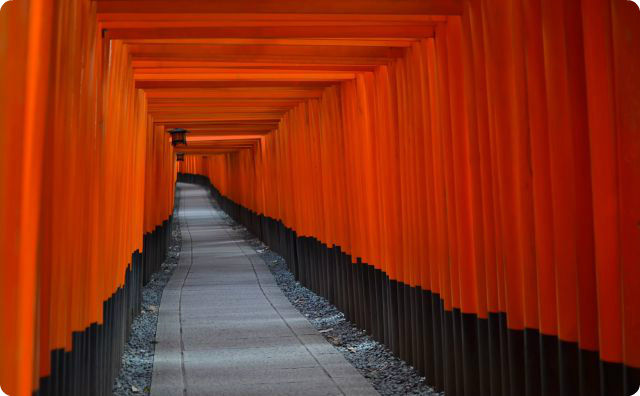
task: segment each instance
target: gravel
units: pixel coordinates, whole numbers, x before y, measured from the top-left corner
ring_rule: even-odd
[[[383,396],[406,395],[418,395],[443,396],[445,393],[439,393],[426,384],[425,379],[414,368],[395,356],[383,345],[371,338],[363,331],[352,325],[337,308],[324,298],[319,296],[296,281],[292,273],[288,271],[285,260],[280,256],[271,250],[245,228],[228,217],[228,223],[234,230],[242,232],[245,239],[256,251],[265,262],[274,276],[278,285],[288,299],[335,348],[341,352],[345,357],[373,386]]]
[[[142,312],[134,319],[129,339],[125,346],[121,362],[121,370],[114,383],[113,390],[113,396],[143,395],[150,393],[155,345],[155,337],[160,303],[163,291],[178,264],[181,247],[181,238],[179,222],[175,216],[172,228],[172,236],[167,257],[160,270],[152,275],[151,281],[143,288]],[[178,203],[176,200],[176,214]]]
[[[392,354],[388,349],[348,322],[340,311],[327,300],[301,285],[288,270],[284,259],[271,250],[243,227],[225,215],[229,226],[242,233],[245,239],[256,251],[265,262],[274,276],[278,285],[289,300],[332,345],[366,378],[382,396],[405,395],[418,395],[441,396],[445,395],[435,391],[425,383],[425,379],[412,367]],[[121,371],[114,384],[113,395],[119,396],[148,394],[150,390],[155,346],[154,341],[162,292],[178,264],[181,245],[179,222],[175,221],[173,225],[171,242],[168,255],[159,272],[153,275],[151,281],[143,290],[143,311],[133,322],[131,334],[123,355]]]

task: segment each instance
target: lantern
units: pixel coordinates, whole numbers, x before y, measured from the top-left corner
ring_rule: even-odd
[[[168,131],[172,138],[172,145],[175,146],[182,145],[186,145],[187,143],[186,139],[186,135],[188,132],[187,130],[180,128],[175,128]]]
[[[177,153],[176,156],[176,160],[179,162],[183,162],[184,160],[184,153]]]

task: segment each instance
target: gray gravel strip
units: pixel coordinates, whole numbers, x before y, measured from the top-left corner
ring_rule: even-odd
[[[124,396],[149,394],[151,385],[155,344],[155,338],[159,309],[163,291],[178,264],[182,243],[179,223],[176,216],[178,205],[176,200],[176,213],[172,226],[171,239],[167,258],[161,266],[161,270],[152,275],[151,281],[143,288],[142,312],[134,319],[129,340],[126,344],[121,363],[121,369],[119,375],[116,379],[113,388],[113,396]]]
[[[426,384],[425,379],[410,365],[396,357],[383,345],[374,340],[363,331],[352,325],[337,308],[324,298],[319,296],[296,281],[292,273],[288,271],[285,260],[280,256],[271,250],[247,230],[227,216],[228,223],[235,231],[244,231],[243,235],[247,243],[251,245],[265,262],[274,276],[278,285],[289,300],[333,346],[341,352],[345,357],[373,386],[382,396],[413,395],[444,396]]]

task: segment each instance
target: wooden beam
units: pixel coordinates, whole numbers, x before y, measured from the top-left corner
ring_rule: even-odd
[[[229,38],[174,39],[160,38],[138,39],[128,39],[122,41],[129,46],[136,45],[205,45],[209,46],[214,45],[261,46],[269,45],[274,46],[349,46],[376,47],[408,47],[417,40],[413,38],[382,38],[381,35],[373,38],[363,38],[359,39],[355,38],[348,39],[340,38],[240,38],[233,37]]]
[[[323,88],[275,87],[248,87],[216,88],[212,89],[206,88],[196,87],[194,88],[169,88],[147,89],[146,94],[147,99],[164,99],[187,98],[199,99],[206,98],[211,99],[216,98],[257,99],[285,98],[288,99],[301,99],[316,98],[322,96]]]
[[[306,0],[281,0],[275,1],[253,0],[183,0],[179,1],[163,0],[121,0],[117,1],[109,0],[97,0],[97,13],[143,13],[166,14],[195,13],[265,13],[288,14],[382,14],[405,15],[460,15],[463,9],[461,0]]]
[[[187,141],[189,145],[194,142],[206,142],[229,141],[256,140],[260,139],[265,135],[263,134],[258,135],[254,134],[238,135],[239,134],[227,135],[195,135],[190,134],[187,138]]]
[[[326,45],[322,46],[314,45],[228,45],[206,44],[176,44],[172,43],[166,44],[152,43],[154,44],[127,44],[127,47],[134,58],[148,59],[152,58],[175,59],[220,59],[224,56],[231,56],[239,58],[225,58],[244,60],[256,57],[269,57],[268,59],[274,60],[280,57],[294,57],[298,58],[307,57],[311,58],[324,57],[338,58],[345,57],[351,59],[363,58],[368,59],[394,59],[404,55],[404,49],[400,47],[346,45]]]
[[[179,113],[181,114],[169,114],[154,117],[154,120],[158,123],[171,123],[201,121],[205,122],[218,121],[236,121],[259,120],[279,121],[282,115],[281,113],[244,113],[240,114],[220,113],[198,114]]]
[[[224,98],[155,98],[148,100],[148,109],[156,109],[180,107],[203,106],[242,107],[261,106],[286,107],[290,107],[300,103],[301,99],[246,99]]]
[[[156,59],[143,59],[141,60],[135,59],[131,62],[134,69],[143,68],[226,68],[230,69],[243,68],[252,68],[264,70],[315,70],[338,71],[356,72],[375,71],[376,67],[382,63],[386,63],[386,60],[369,64],[336,64],[316,63],[310,64],[282,62],[252,62],[195,60],[176,59],[174,60],[162,60],[158,58]]]
[[[423,38],[434,37],[434,27],[427,25],[418,25],[416,26],[346,26],[322,27],[298,26],[266,27],[217,27],[203,26],[199,27],[183,26],[173,27],[165,26],[150,28],[133,27],[129,28],[115,28],[107,29],[106,39],[145,39],[220,38],[325,38],[353,38],[357,39],[368,38]]]
[[[206,22],[208,26],[294,26],[361,26],[384,25],[410,25],[446,23],[448,16],[432,14],[334,14],[326,13],[320,14],[278,13],[192,13],[184,12],[171,14],[150,12],[146,13],[103,13],[98,13],[97,18],[101,25],[106,28],[131,27],[138,23],[140,27],[157,26],[156,23],[171,24],[199,23]]]
[[[211,81],[176,81],[164,80],[162,81],[155,80],[151,81],[136,81],[136,88],[146,89],[169,88],[206,88],[210,89],[223,88],[324,88],[338,83],[338,81],[279,81],[275,80],[271,81],[231,81],[227,80]]]
[[[133,78],[137,81],[267,81],[265,82],[274,81],[284,82],[293,81],[341,81],[354,79],[356,75],[354,72],[309,70],[304,70],[300,71],[294,70],[281,71],[277,70],[245,69],[181,68],[156,68],[146,69],[135,69]]]
[[[263,107],[257,106],[247,106],[227,107],[215,106],[193,107],[188,106],[186,107],[165,107],[158,109],[148,109],[150,113],[156,115],[183,113],[198,114],[207,114],[213,111],[217,113],[247,113],[251,112],[262,113],[284,113],[292,107],[290,106],[277,107],[269,106],[270,107],[264,106]]]

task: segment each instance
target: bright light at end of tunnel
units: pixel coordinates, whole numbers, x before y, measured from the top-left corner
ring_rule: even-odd
[[[1,11],[4,5],[10,1],[13,1],[11,0],[0,0],[0,11]],[[4,394],[0,393],[0,396],[1,396]],[[1,389],[0,391],[1,392]]]

